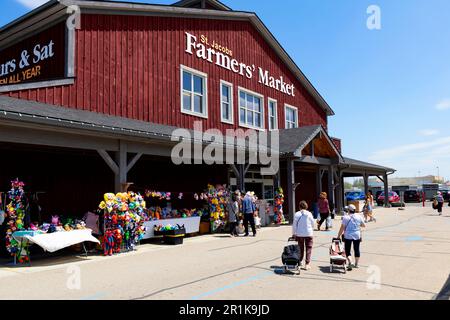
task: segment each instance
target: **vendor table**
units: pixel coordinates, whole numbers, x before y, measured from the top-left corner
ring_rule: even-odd
[[[32,244],[36,244],[43,248],[44,250],[52,253],[67,247],[87,241],[89,242],[100,243],[99,240],[92,236],[92,230],[88,229],[81,230],[65,231],[50,233],[40,233],[32,231],[18,231],[13,233],[12,237],[19,242],[20,248],[27,248]],[[83,247],[86,253],[86,250],[83,243]]]
[[[200,223],[201,217],[192,217],[188,218],[170,219],[162,220],[148,221],[143,224],[146,228],[146,232],[143,239],[149,239],[155,237],[154,232],[154,227],[160,225],[164,226],[171,225],[173,226],[176,225],[184,226],[186,230],[186,234],[198,233],[200,230]]]

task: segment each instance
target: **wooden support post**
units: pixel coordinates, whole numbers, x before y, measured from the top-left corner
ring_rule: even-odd
[[[333,166],[329,166],[328,171],[328,198],[330,206],[330,208],[332,211],[335,207],[335,191],[334,172],[334,168]]]
[[[294,185],[295,185],[295,164],[293,159],[288,159],[287,162],[287,184],[288,206],[288,210],[289,222],[292,223],[296,209],[295,201],[296,201]]]
[[[369,185],[368,181],[369,177],[367,173],[364,173],[363,180],[364,178],[364,191],[365,195],[367,195],[369,191]]]
[[[334,176],[337,181],[336,188],[336,207],[337,213],[339,213],[343,211],[344,207],[344,202],[342,182],[342,173],[340,172]]]
[[[390,207],[389,198],[388,180],[388,177],[386,173],[383,175],[384,189],[384,196],[385,194],[384,205],[387,209],[388,208]]]

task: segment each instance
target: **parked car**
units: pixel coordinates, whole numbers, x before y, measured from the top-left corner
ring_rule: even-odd
[[[448,190],[438,190],[443,193],[442,194],[442,195],[444,199],[444,201],[450,201],[450,191]]]
[[[375,200],[378,199],[378,198],[381,194],[382,193],[384,192],[382,191],[377,191],[374,198]]]
[[[406,190],[404,194],[404,201],[407,202],[419,202],[419,204],[422,200],[422,193],[417,190]]]
[[[346,196],[347,201],[354,201],[365,200],[365,196],[364,192],[359,191],[355,191],[353,192],[349,192]]]
[[[388,199],[389,203],[396,203],[400,202],[400,198],[398,194],[395,192],[392,191],[388,193]],[[383,191],[377,199],[377,204],[380,206],[384,204],[385,198],[385,194]]]

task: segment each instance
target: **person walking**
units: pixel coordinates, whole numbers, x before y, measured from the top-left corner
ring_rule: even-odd
[[[307,210],[308,208],[306,201],[301,201],[299,205],[300,209],[294,216],[293,223],[293,237],[297,240],[300,250],[300,266],[305,256],[305,265],[304,270],[310,270],[310,266],[313,244],[313,233],[315,221],[312,213]]]
[[[359,268],[360,252],[360,245],[362,240],[361,233],[361,228],[365,227],[363,219],[360,215],[356,214],[356,208],[353,204],[348,206],[349,215],[344,216],[342,220],[342,224],[340,230],[338,234],[338,238],[341,239],[342,235],[344,236],[345,252],[347,257],[348,263],[348,270],[350,271],[354,268]],[[355,258],[355,262],[353,265],[351,257],[351,251],[353,245]]]
[[[248,191],[242,202],[242,211],[244,215],[244,219],[245,237],[249,236],[249,228],[248,224],[250,223],[254,238],[256,235],[256,228],[255,224],[254,215],[256,208],[256,206],[254,202],[253,195],[249,192]]]
[[[444,203],[444,199],[442,195],[442,192],[438,191],[436,197],[435,195],[436,207],[437,212],[438,210],[439,215],[442,215],[442,211]]]
[[[237,197],[234,193],[229,200],[227,204],[228,220],[229,220],[230,228],[230,233],[232,237],[238,237],[239,235],[238,231],[239,209],[239,204],[237,200]]]
[[[320,195],[318,202],[318,206],[320,217],[320,221],[318,222],[318,226],[317,228],[319,232],[321,229],[321,225],[327,220],[330,215],[331,209],[330,211],[329,203],[327,197],[327,193],[323,192]],[[329,225],[327,223],[326,225],[326,231],[330,230],[329,229]]]
[[[363,210],[364,214],[364,221],[365,223],[374,221],[375,222],[376,222],[376,218],[373,216],[374,200],[373,196],[370,191],[366,194],[365,202]]]

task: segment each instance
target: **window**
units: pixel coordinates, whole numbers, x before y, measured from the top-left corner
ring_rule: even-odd
[[[221,118],[222,122],[232,124],[234,123],[233,116],[233,93],[232,84],[229,83],[224,81],[221,81],[220,86],[221,114]]]
[[[182,113],[184,113],[202,117],[207,117],[207,75],[196,70],[181,66],[181,109]]]
[[[297,108],[291,106],[285,105],[285,127],[286,129],[297,128],[298,126],[298,112]]]
[[[256,129],[263,129],[264,127],[263,118],[264,120],[263,103],[263,96],[253,92],[240,88],[239,91],[239,124],[244,127]]]
[[[277,109],[277,101],[272,99],[269,99],[268,108],[268,118],[269,130],[274,130],[278,129]]]

